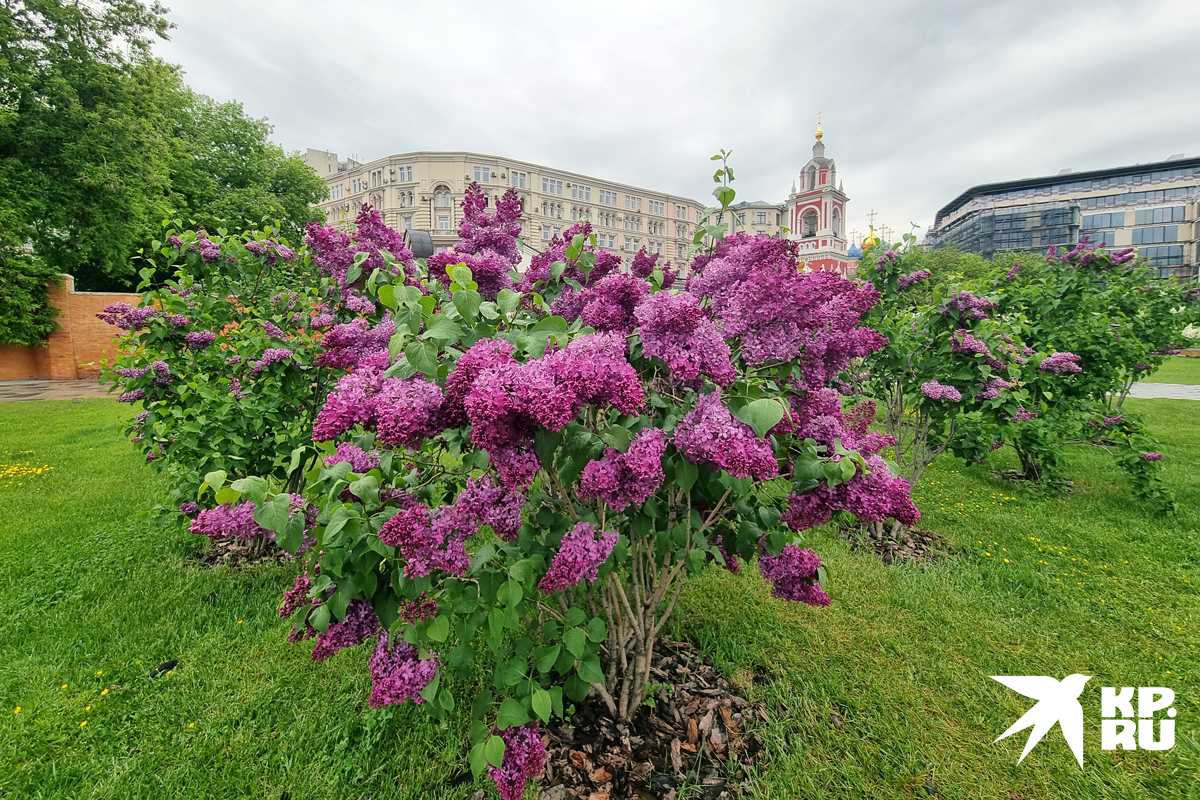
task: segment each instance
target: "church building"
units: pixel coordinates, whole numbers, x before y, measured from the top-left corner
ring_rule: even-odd
[[[844,276],[851,273],[857,268],[857,259],[852,256],[850,243],[846,231],[846,213],[848,198],[838,177],[834,159],[826,157],[822,129],[818,120],[812,159],[803,167],[799,179],[799,186],[793,181],[792,190],[786,203],[789,232],[787,237],[799,242],[799,256],[811,270],[834,271]]]

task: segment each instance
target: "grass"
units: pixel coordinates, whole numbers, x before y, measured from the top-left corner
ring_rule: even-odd
[[[1072,497],[1047,499],[992,478],[986,468],[946,459],[934,465],[917,494],[928,527],[953,544],[954,556],[930,568],[886,567],[821,528],[808,536],[830,568],[834,606],[817,610],[773,600],[752,566],[739,576],[711,569],[684,594],[677,635],[699,641],[717,667],[787,714],[763,729],[770,760],[753,775],[750,795],[765,798],[925,798],[930,780],[942,797],[1023,800],[1200,797],[1200,743],[1196,726],[1200,688],[1200,536],[1200,427],[1185,402],[1129,400],[1147,415],[1165,453],[1169,480],[1186,510],[1170,521],[1150,516],[1126,496],[1124,479],[1100,450],[1071,449]],[[195,536],[177,529],[159,530],[136,517],[160,498],[161,485],[118,432],[129,409],[102,400],[0,404],[0,463],[31,465],[0,482],[0,604],[0,797],[159,798],[468,798],[480,787],[469,782],[450,785],[466,763],[462,714],[440,731],[413,708],[367,711],[366,652],[349,651],[320,666],[308,663],[307,647],[288,644],[274,610],[292,576],[286,567],[243,571],[203,568],[187,560],[199,545]],[[1085,688],[1085,767],[1081,771],[1055,729],[1017,766],[1027,733],[992,741],[1032,704],[987,676],[1072,673],[1095,675]],[[1100,686],[1168,686],[1175,690],[1177,745],[1170,753],[1099,751]],[[180,659],[172,673],[152,680],[148,669],[168,659]],[[994,454],[992,468],[1013,466],[1004,450]],[[840,729],[829,723],[832,712],[846,719]]]
[[[1192,385],[1200,385],[1200,358],[1177,356],[1172,356],[1167,358],[1163,365],[1157,371],[1141,382],[1150,383],[1168,383]]]

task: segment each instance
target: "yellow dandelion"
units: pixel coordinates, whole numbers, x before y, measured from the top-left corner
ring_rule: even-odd
[[[189,728],[194,728],[195,724],[194,721],[193,723],[189,723]]]
[[[991,557],[991,553],[989,552],[985,552],[985,556]]]
[[[68,688],[68,684],[63,684],[61,688],[64,689]]]
[[[21,712],[22,708],[19,706],[17,706],[14,712],[16,714],[22,713]]]
[[[90,705],[86,705],[88,706],[85,706],[85,712],[90,711]]]
[[[1004,562],[1007,563],[1011,563],[1009,559],[1008,558],[1004,558]]]
[[[80,726],[81,728],[86,726],[87,725],[87,721],[85,720],[80,723]]]
[[[237,620],[237,624],[242,624],[243,622],[243,620]]]
[[[97,676],[104,674],[102,670],[98,670],[96,673]]]
[[[100,693],[102,697],[103,696],[107,695],[109,693],[109,689],[105,689]]]

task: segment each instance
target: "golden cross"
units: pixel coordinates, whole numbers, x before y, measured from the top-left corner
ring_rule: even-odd
[[[818,127],[820,127],[821,123],[821,117],[823,112],[819,110],[818,113]]]
[[[877,212],[873,209],[866,215],[872,228],[875,220],[877,216]]]

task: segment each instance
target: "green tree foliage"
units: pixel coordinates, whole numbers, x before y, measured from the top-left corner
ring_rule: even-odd
[[[55,271],[30,257],[27,253],[6,253],[0,250],[0,344],[35,346],[44,345],[48,336],[54,331],[56,311],[48,302],[48,285],[55,277]]]
[[[323,196],[323,182],[295,156],[288,156],[268,139],[271,129],[267,122],[246,116],[239,103],[219,103],[185,89],[178,68],[152,56],[152,39],[166,37],[169,28],[162,5],[123,0],[72,3],[66,0],[6,0],[0,6],[0,248],[14,264],[27,251],[54,271],[71,273],[80,290],[129,289],[137,281],[131,257],[160,236],[163,218],[189,219],[236,235],[262,227],[263,220],[282,220],[282,234],[296,238],[305,223],[316,217],[309,204]]]
[[[310,221],[324,222],[323,214],[311,205],[325,196],[325,183],[296,155],[289,155],[267,139],[272,129],[266,120],[248,117],[239,102],[218,103],[211,98],[186,91],[175,122],[176,154],[170,177],[171,200],[176,206],[175,216],[188,218],[212,231],[221,227],[238,234],[259,228],[264,221],[281,220],[281,236],[296,243],[302,239],[304,225]]]

